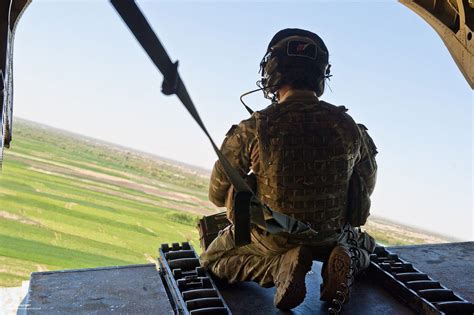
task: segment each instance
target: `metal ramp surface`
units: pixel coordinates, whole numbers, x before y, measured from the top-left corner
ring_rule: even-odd
[[[29,292],[24,302],[23,314],[169,314],[173,312],[164,284],[154,264],[117,267],[32,273]],[[389,248],[392,252],[409,261],[428,274],[453,290],[468,301],[474,301],[474,283],[472,273],[474,269],[474,241],[464,243],[455,243],[398,247]],[[225,284],[218,284],[221,293],[233,314],[326,314],[327,305],[319,301],[320,263],[314,261],[312,270],[307,276],[308,293],[304,302],[291,312],[281,312],[273,307],[273,298],[274,288],[264,289],[253,283]],[[414,314],[409,308],[366,275],[358,279],[352,292],[350,302],[343,308],[343,314]]]

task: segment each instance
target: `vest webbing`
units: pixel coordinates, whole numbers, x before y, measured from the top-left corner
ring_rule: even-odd
[[[277,104],[255,114],[256,119],[260,166],[256,174],[258,190],[257,194],[261,200],[273,209],[306,223],[316,230],[321,231],[338,229],[345,223],[348,198],[348,185],[356,160],[359,156],[361,141],[357,126],[350,116],[345,113],[346,109],[315,100],[313,104],[289,101],[284,104]]]

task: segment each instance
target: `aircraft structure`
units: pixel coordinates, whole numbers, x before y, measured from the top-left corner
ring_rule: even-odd
[[[100,312],[112,312],[120,308],[123,313],[173,312],[177,314],[218,314],[275,313],[271,302],[273,293],[247,283],[231,287],[216,283],[208,273],[199,266],[199,259],[191,245],[185,243],[161,244],[158,258],[160,273],[155,272],[154,265],[144,265],[49,272],[37,272],[32,274],[29,292],[24,302],[31,307],[24,310],[24,314]],[[358,295],[343,309],[352,313],[369,314],[391,313],[402,314],[473,314],[474,287],[464,273],[473,267],[473,242],[444,244],[386,248],[379,246],[371,256],[371,263],[366,277],[356,283]],[[474,0],[399,0],[426,21],[438,33],[469,85],[474,89]],[[164,77],[162,92],[168,95],[175,93],[208,137],[221,161],[224,165],[226,161],[215,145],[200,118],[178,73],[178,62],[172,63],[158,38],[133,0],[111,0],[112,4]],[[0,166],[3,158],[3,148],[8,148],[12,140],[13,114],[13,47],[16,24],[32,0],[3,0],[0,4],[0,125]],[[296,219],[292,221],[266,207],[250,214],[249,205],[251,199],[241,178],[235,178],[234,187],[241,186],[242,198],[235,197],[248,211],[236,209],[236,213],[242,213],[242,228],[236,227],[236,243],[244,244],[250,241],[245,228],[251,221],[272,233],[297,231],[311,237],[313,232]],[[202,218],[200,222],[201,246],[205,249],[221,228],[227,224],[224,213]],[[308,290],[314,297],[294,310],[298,314],[311,314],[325,312],[328,306],[318,301],[316,294],[318,284],[314,279],[308,282]],[[345,297],[329,308],[330,313],[337,314],[342,310]],[[431,265],[429,257],[438,259],[438,268]],[[230,166],[225,168],[229,178],[235,177]],[[315,263],[312,272],[318,274],[321,266]],[[399,254],[408,257],[411,261],[400,258]],[[433,277],[421,270],[433,272]],[[443,283],[435,279],[443,278]]]

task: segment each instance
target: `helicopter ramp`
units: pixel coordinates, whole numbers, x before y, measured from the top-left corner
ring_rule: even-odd
[[[19,309],[19,314],[106,314],[110,313],[125,314],[172,314],[173,308],[166,287],[154,264],[138,265],[62,271],[36,272],[31,275],[29,292]],[[474,242],[392,247],[388,250],[397,254],[451,289],[468,301],[474,301],[474,283],[472,273],[474,269]],[[344,306],[343,313],[348,314],[413,314],[409,307],[394,297],[392,293],[382,286],[367,274],[359,278],[353,288],[350,301]],[[274,288],[264,289],[252,282],[233,284],[218,284],[221,293],[233,314],[286,314],[273,307]],[[315,261],[306,278],[308,293],[304,302],[292,311],[292,314],[323,314],[327,312],[328,305],[319,301],[320,268],[321,264]]]

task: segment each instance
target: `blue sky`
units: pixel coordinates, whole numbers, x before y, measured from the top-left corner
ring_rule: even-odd
[[[285,27],[305,28],[320,34],[329,49],[333,76],[322,99],[349,108],[349,112],[357,121],[366,125],[379,148],[379,178],[373,198],[372,214],[463,239],[473,239],[472,186],[472,110],[473,94],[439,37],[423,20],[399,3],[390,1],[282,1],[276,2],[184,1],[137,1],[173,59],[180,60],[180,73],[214,139],[220,144],[230,125],[248,117],[238,98],[244,92],[255,88],[259,63],[273,34]],[[18,25],[15,43],[15,116],[29,119],[210,169],[216,157],[206,138],[175,97],[166,97],[160,93],[161,77],[114,10],[107,1],[48,1],[34,0]],[[255,108],[263,108],[268,102],[258,93],[246,100]]]

